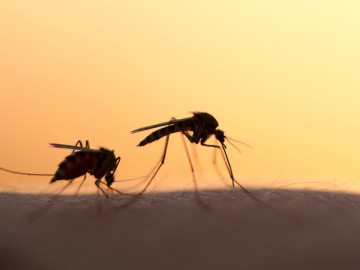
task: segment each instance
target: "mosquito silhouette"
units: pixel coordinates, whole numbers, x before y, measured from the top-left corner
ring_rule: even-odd
[[[130,133],[135,133],[159,127],[166,126],[153,132],[138,144],[138,146],[144,146],[166,136],[165,146],[159,164],[153,169],[154,173],[144,188],[137,194],[140,195],[146,191],[165,161],[170,134],[178,132],[181,132],[185,149],[191,169],[193,178],[195,197],[200,204],[203,204],[198,191],[194,170],[188,150],[185,142],[184,135],[191,143],[200,144],[203,146],[220,149],[230,177],[231,178],[233,187],[237,185],[248,195],[253,199],[258,201],[259,200],[246,189],[234,178],[231,166],[226,150],[225,140],[233,145],[230,141],[231,139],[225,136],[224,132],[218,128],[218,121],[211,115],[205,112],[194,112],[192,117],[185,118],[176,120],[174,117],[170,121],[144,127],[134,130]],[[220,143],[221,147],[219,145],[207,144],[206,142],[213,134]],[[247,143],[238,142],[250,147]]]
[[[115,157],[114,151],[109,150],[105,148],[91,149],[87,140],[84,148],[80,139],[74,146],[62,144],[52,143],[50,145],[57,148],[73,149],[72,154],[66,157],[59,165],[59,167],[54,176],[51,180],[50,183],[60,180],[69,180],[68,186],[70,185],[74,179],[84,175],[84,177],[78,189],[79,190],[86,178],[86,174],[88,173],[96,178],[95,183],[96,187],[108,198],[108,195],[99,184],[103,184],[107,186],[109,190],[114,191],[121,194],[121,192],[111,186],[114,181],[114,175],[121,159],[120,157]],[[105,177],[106,183],[100,181]]]
[[[68,182],[59,193],[63,192],[67,187],[71,185],[75,178],[82,176],[84,177],[76,192],[77,195],[86,178],[87,173],[94,176],[96,178],[95,185],[107,198],[108,194],[99,184],[107,185],[109,191],[110,190],[122,194],[121,192],[111,186],[114,181],[114,175],[115,173],[121,158],[115,156],[114,152],[104,148],[95,149],[91,149],[88,140],[84,148],[82,141],[79,139],[75,145],[71,145],[52,143],[50,145],[57,148],[72,149],[72,153],[66,157],[60,164],[55,174],[46,174],[30,173],[14,171],[3,168],[0,167],[0,170],[16,174],[39,176],[54,176],[49,183],[53,183],[59,180],[68,180]],[[105,177],[106,183],[101,180]]]

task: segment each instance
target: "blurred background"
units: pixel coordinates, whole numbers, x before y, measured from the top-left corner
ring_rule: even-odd
[[[353,192],[360,191],[360,168],[358,164],[360,128],[360,79],[359,74],[360,20],[358,14],[360,4],[356,1],[297,1],[293,0],[223,1],[218,0],[202,1],[59,1],[0,1],[0,124],[0,166],[14,170],[37,173],[54,173],[58,165],[70,151],[50,147],[49,143],[75,144],[77,140],[89,140],[92,148],[105,147],[115,151],[122,159],[116,175],[117,180],[146,175],[160,159],[165,139],[140,148],[135,146],[152,131],[130,134],[130,130],[176,118],[190,117],[190,111],[203,111],[213,114],[228,137],[252,144],[253,150],[238,144],[242,154],[228,144],[228,153],[236,179],[248,188],[304,188],[338,190]],[[180,136],[176,134],[171,136],[166,162],[150,190],[156,191],[192,188],[191,174]],[[219,154],[217,162],[226,182],[221,181],[213,165],[214,150],[198,146],[190,147],[200,188],[205,189],[226,187],[231,183]],[[40,192],[49,188],[50,177],[18,176],[0,171],[0,191],[17,192]],[[83,192],[94,192],[94,179],[88,176]],[[141,186],[129,187],[123,183],[115,183],[118,190],[137,191]],[[66,184],[60,181],[50,186],[58,188]]]

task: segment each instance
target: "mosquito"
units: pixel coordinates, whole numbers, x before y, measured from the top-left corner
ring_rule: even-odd
[[[59,167],[54,176],[49,183],[52,183],[61,180],[70,180],[69,185],[76,178],[85,175],[78,189],[80,189],[86,178],[86,174],[88,173],[96,178],[95,183],[96,187],[108,198],[108,195],[99,184],[104,184],[111,190],[121,194],[121,192],[111,187],[111,186],[114,181],[114,175],[121,159],[120,157],[115,157],[114,151],[112,151],[102,147],[98,149],[91,149],[87,140],[84,148],[80,140],[74,145],[76,146],[62,144],[52,143],[50,145],[57,148],[73,149],[73,152],[62,161],[59,165]],[[106,183],[100,181],[105,177]]]
[[[194,112],[192,117],[175,120],[177,119],[173,118],[169,121],[153,125],[140,128],[132,131],[131,133],[135,133],[159,127],[164,127],[153,132],[140,142],[137,146],[144,146],[162,138],[162,137],[166,136],[165,146],[158,166],[153,169],[154,173],[146,185],[138,194],[139,196],[146,191],[165,161],[170,134],[178,132],[181,132],[183,141],[190,166],[192,172],[195,196],[197,200],[200,204],[203,204],[199,194],[196,182],[195,174],[188,149],[187,149],[184,136],[192,143],[197,144],[201,144],[202,146],[211,147],[216,149],[220,149],[230,177],[231,178],[233,187],[237,184],[248,196],[257,201],[259,200],[246,189],[234,178],[232,169],[226,150],[225,140],[232,144],[230,140],[234,140],[225,136],[224,132],[218,128],[218,121],[210,114],[205,112]],[[220,143],[221,147],[219,145],[207,144],[206,142],[213,134]],[[238,142],[250,147],[247,143]]]
[[[71,145],[52,143],[50,145],[57,148],[72,149],[72,153],[66,157],[58,166],[60,166],[54,174],[45,174],[27,173],[9,170],[0,167],[1,170],[16,174],[40,176],[54,176],[50,181],[50,184],[60,180],[69,180],[69,183],[59,192],[61,193],[69,186],[70,186],[74,179],[84,175],[84,177],[76,192],[77,195],[86,178],[86,174],[88,173],[96,178],[95,185],[108,199],[108,193],[99,185],[101,184],[106,185],[109,190],[122,194],[121,192],[111,186],[114,181],[114,175],[121,159],[120,157],[115,157],[114,151],[109,150],[105,148],[91,149],[88,141],[87,140],[84,148],[82,141],[78,140],[75,146]],[[106,183],[101,180],[105,177]]]

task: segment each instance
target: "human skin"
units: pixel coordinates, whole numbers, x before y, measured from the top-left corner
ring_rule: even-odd
[[[359,196],[354,194],[300,190],[251,190],[261,201],[254,201],[239,189],[227,190],[201,191],[201,198],[209,207],[205,210],[197,204],[192,192],[156,193],[143,195],[137,202],[127,207],[121,207],[130,200],[128,196],[113,195],[109,200],[94,195],[47,197],[36,195],[12,194],[2,193],[0,199],[0,269],[256,269],[358,269],[360,262],[360,217]]]

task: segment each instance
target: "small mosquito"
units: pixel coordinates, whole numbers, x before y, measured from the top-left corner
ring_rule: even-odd
[[[50,183],[60,180],[70,180],[69,185],[71,184],[74,179],[84,175],[84,177],[78,189],[79,190],[86,178],[86,174],[88,173],[96,178],[95,184],[100,191],[108,198],[108,195],[99,184],[104,184],[111,190],[121,194],[121,192],[111,187],[111,186],[114,181],[114,175],[119,163],[121,159],[120,157],[115,157],[114,151],[109,150],[105,148],[91,149],[87,140],[84,148],[80,140],[74,145],[76,146],[62,144],[52,143],[50,145],[57,148],[73,149],[73,152],[62,161],[59,165],[59,167],[54,176],[51,180]],[[106,183],[100,181],[105,177]]]
[[[44,176],[53,176],[50,182],[51,183],[61,180],[69,180],[69,183],[59,192],[61,193],[69,186],[70,186],[74,179],[84,175],[84,177],[76,192],[77,194],[86,178],[86,174],[88,173],[96,178],[95,184],[100,191],[107,197],[109,196],[99,184],[103,184],[107,186],[109,190],[121,193],[121,192],[111,187],[111,186],[114,181],[114,175],[121,158],[115,156],[114,152],[104,148],[95,149],[91,149],[88,140],[84,148],[80,139],[75,145],[76,146],[71,145],[52,143],[50,145],[57,148],[72,149],[72,153],[66,157],[59,165],[59,167],[55,174],[45,174],[29,173],[14,171],[3,168],[0,167],[0,169],[12,173],[25,175]],[[101,181],[105,177],[106,183]]]
[[[222,150],[222,155],[234,187],[236,183],[247,195],[258,201],[258,199],[254,196],[237,181],[234,177],[228,156],[226,152],[226,146],[224,143],[226,139],[231,145],[233,145],[230,140],[236,141],[225,136],[223,130],[217,129],[218,125],[217,121],[211,114],[204,112],[194,112],[192,117],[185,118],[177,120],[173,118],[169,121],[133,130],[132,133],[135,133],[159,127],[166,126],[153,132],[138,144],[138,146],[144,146],[166,136],[165,146],[157,169],[154,168],[154,172],[147,184],[138,194],[139,195],[145,192],[164,163],[166,155],[170,134],[180,132],[192,143],[198,144],[199,143],[203,146],[216,148]],[[195,196],[198,202],[203,203],[200,198],[196,182],[194,170],[186,144],[183,135],[182,137],[189,163],[192,171]],[[221,146],[209,144],[206,144],[206,142],[212,134],[220,142]],[[252,147],[244,143],[239,142],[249,147]],[[192,131],[192,134],[188,133]]]

